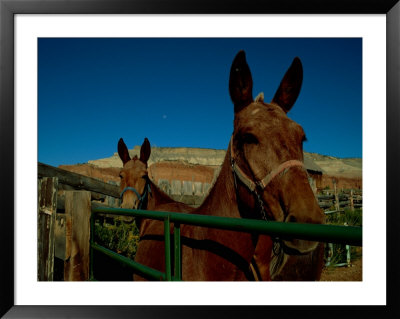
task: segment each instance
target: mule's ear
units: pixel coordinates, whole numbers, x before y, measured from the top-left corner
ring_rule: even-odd
[[[302,85],[303,75],[303,71],[302,64],[299,58],[297,56],[293,61],[291,65],[284,76],[276,93],[272,101],[273,103],[277,104],[287,113],[291,109],[298,97]]]
[[[234,112],[237,113],[252,102],[253,102],[252,91],[253,84],[250,70],[246,60],[245,51],[239,51],[235,58],[233,62],[230,70],[229,89],[230,95],[234,105]]]
[[[149,140],[146,138],[145,138],[140,150],[140,160],[145,163],[147,164],[147,162],[150,156],[151,152],[151,148]]]
[[[130,158],[129,153],[127,147],[122,138],[121,137],[118,143],[118,153],[123,163],[124,164],[130,160]]]

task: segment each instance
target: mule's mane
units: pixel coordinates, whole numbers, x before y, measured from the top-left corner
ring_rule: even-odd
[[[255,102],[259,102],[264,103],[264,93],[262,92],[260,92],[256,97],[254,100]]]
[[[150,179],[150,176],[148,179],[150,186],[152,190],[152,194],[149,196],[151,196],[158,200],[157,201],[155,204],[157,206],[161,204],[175,202],[172,198],[156,185],[154,181]]]

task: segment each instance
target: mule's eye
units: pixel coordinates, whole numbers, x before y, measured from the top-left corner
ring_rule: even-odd
[[[302,139],[302,142],[306,142],[307,141],[307,137],[304,135]]]
[[[243,135],[243,143],[246,144],[258,144],[259,142],[257,138],[253,134],[247,133]]]
[[[119,176],[122,180],[123,178],[122,174],[119,174]]]

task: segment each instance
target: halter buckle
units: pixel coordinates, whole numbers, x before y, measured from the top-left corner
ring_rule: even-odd
[[[265,186],[262,180],[258,180],[260,181],[255,182],[256,185],[259,190],[265,190],[263,189],[267,186],[266,185]]]

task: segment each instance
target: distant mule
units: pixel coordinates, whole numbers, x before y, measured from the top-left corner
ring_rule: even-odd
[[[302,127],[288,118],[286,114],[294,104],[299,94],[302,80],[302,67],[299,59],[295,58],[283,79],[271,103],[265,103],[261,98],[253,102],[252,93],[252,77],[246,61],[244,51],[240,51],[234,59],[230,72],[229,89],[235,112],[234,129],[219,176],[209,194],[201,206],[192,212],[197,214],[270,220],[286,222],[314,223],[319,224],[324,222],[324,216],[319,207],[308,182],[307,173],[304,167],[302,146],[305,136]],[[269,265],[273,244],[280,251],[275,254],[303,254],[313,251],[319,243],[303,240],[273,240],[268,236],[259,236],[252,234],[186,225],[181,225],[182,247],[182,279],[191,281],[196,280],[208,281],[221,280],[225,281],[250,279],[249,266],[253,256],[263,265]],[[139,243],[135,260],[140,263],[165,272],[164,258],[163,223],[159,221],[147,220],[141,227],[141,239]],[[134,202],[135,192],[127,189],[122,196],[130,194]],[[140,159],[146,159],[146,152],[141,152]],[[125,156],[124,168],[129,162]],[[145,184],[144,177],[140,183]],[[141,279],[138,275],[135,280]]]
[[[151,148],[149,140],[145,138],[140,150],[140,157],[135,156],[131,159],[126,145],[121,137],[118,143],[118,153],[123,163],[120,175],[121,208],[136,209],[165,211],[176,212],[192,212],[194,208],[183,203],[175,201],[156,186],[151,180],[148,175],[148,165],[147,163],[151,153]],[[141,235],[143,227],[140,218],[136,218],[136,223]]]

